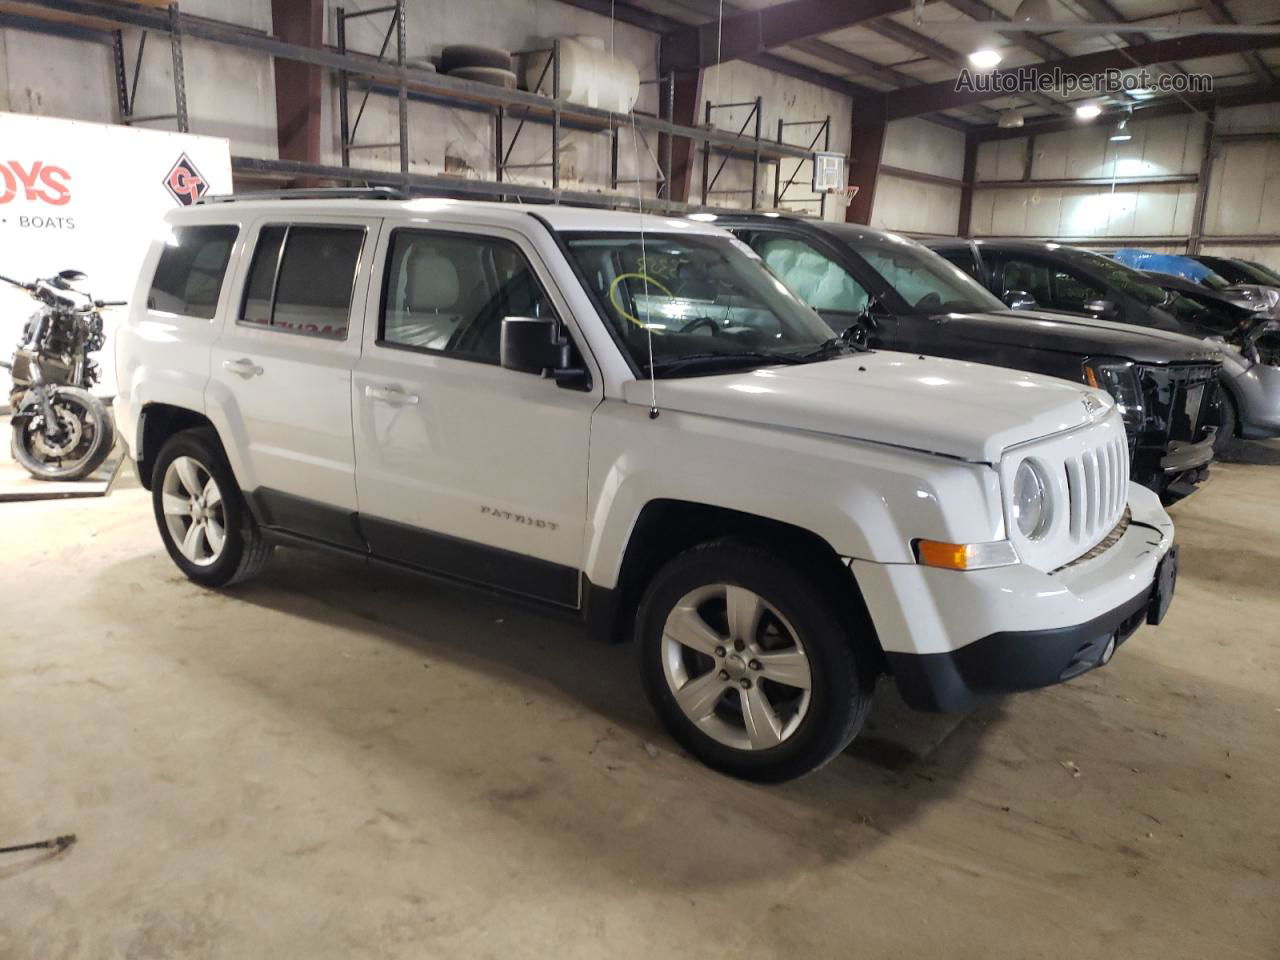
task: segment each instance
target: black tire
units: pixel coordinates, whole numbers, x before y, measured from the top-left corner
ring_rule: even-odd
[[[1214,456],[1220,458],[1229,453],[1236,446],[1238,427],[1238,419],[1234,400],[1225,386],[1220,383],[1217,401],[1217,431],[1214,442]]]
[[[695,547],[670,561],[651,579],[639,607],[636,621],[641,674],[648,699],[673,738],[709,767],[733,776],[761,782],[781,782],[816,771],[843,750],[859,732],[870,706],[877,672],[870,656],[863,653],[855,634],[863,626],[850,624],[806,573],[766,550],[738,541],[720,540]],[[811,678],[809,705],[792,733],[775,746],[756,749],[731,747],[705,732],[680,708],[664,670],[663,634],[668,615],[688,594],[712,584],[727,584],[753,591],[786,620],[802,644]],[[715,709],[733,711],[732,682]]]
[[[486,67],[458,67],[450,72],[450,76],[467,79],[508,89],[516,89],[518,82],[516,74],[512,71]]]
[[[35,478],[48,481],[77,481],[87,478],[99,469],[109,456],[115,444],[114,424],[103,401],[83,388],[63,386],[55,388],[54,409],[60,420],[63,413],[76,419],[83,441],[65,457],[53,458],[43,455],[39,449],[43,436],[43,428],[35,428],[30,419],[14,425],[11,435],[11,452],[15,460]]]
[[[477,67],[490,68],[508,71],[512,71],[512,55],[507,51],[497,48],[479,45],[458,44],[443,47],[439,63],[440,72],[448,74],[459,68]]]
[[[224,587],[249,580],[260,573],[273,552],[273,545],[266,540],[247,506],[215,431],[207,427],[182,431],[174,435],[164,444],[155,460],[151,481],[153,509],[162,540],[171,558],[189,579],[206,587]],[[185,556],[171,533],[164,509],[164,479],[171,464],[180,457],[192,458],[214,480],[220,492],[224,535],[221,551],[211,563],[201,566]]]

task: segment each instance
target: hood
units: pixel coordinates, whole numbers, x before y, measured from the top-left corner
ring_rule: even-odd
[[[1115,404],[1107,393],[1061,380],[994,366],[878,350],[816,363],[770,367],[745,372],[659,380],[656,384],[658,408],[756,424],[763,424],[909,448],[975,462],[996,463],[1006,447],[1088,424],[1107,415]],[[646,381],[629,381],[623,388],[627,402],[649,406],[651,385]]]
[[[1201,360],[1206,353],[1210,358],[1221,356],[1224,343],[1155,327],[1141,326],[1110,321],[1091,316],[1071,314],[1067,315],[1051,313],[1019,311],[1019,315],[1033,317],[1040,319],[1052,319],[1064,323],[1091,329],[1118,330],[1139,335],[1144,335],[1155,341],[1191,350]]]
[[[1083,355],[1120,357],[1137,363],[1152,365],[1211,362],[1217,359],[1217,353],[1204,342],[1182,335],[1108,321],[1036,311],[1011,311],[995,313],[952,314],[939,318],[943,331],[961,335],[969,334],[975,341],[992,345],[1005,345],[1026,349],[1053,350]]]

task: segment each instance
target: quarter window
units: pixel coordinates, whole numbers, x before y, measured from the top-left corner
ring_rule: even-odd
[[[232,225],[174,227],[161,254],[147,299],[147,308],[155,311],[202,319],[212,319],[215,315],[221,287],[239,227]]]
[[[554,311],[525,257],[513,243],[479,235],[400,229],[393,232],[385,282],[379,342],[383,345],[443,353],[484,363],[499,364],[502,320],[507,316],[554,317]]]
[[[365,236],[364,228],[352,227],[296,225],[271,225],[262,228],[248,278],[240,322],[298,334],[340,340],[347,337],[352,296],[359,259]]]

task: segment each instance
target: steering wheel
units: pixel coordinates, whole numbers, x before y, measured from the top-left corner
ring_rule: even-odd
[[[915,304],[915,308],[921,312],[941,308],[943,304],[942,298],[935,292],[931,292],[923,297]]]
[[[695,318],[680,328],[678,332],[682,334],[690,333],[702,326],[708,326],[713,334],[720,333],[720,327],[715,320],[707,316],[701,316]]]

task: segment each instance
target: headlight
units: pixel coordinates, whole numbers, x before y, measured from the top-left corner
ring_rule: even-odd
[[[1047,496],[1047,483],[1039,468],[1029,460],[1024,460],[1019,466],[1015,475],[1012,502],[1012,512],[1015,523],[1023,536],[1030,540],[1040,539],[1049,525],[1050,514]]]
[[[1117,409],[1125,423],[1126,431],[1132,435],[1141,428],[1145,420],[1145,410],[1140,381],[1133,364],[1126,361],[1090,361],[1085,362],[1083,369],[1085,382],[1090,386],[1107,391],[1116,402]]]

